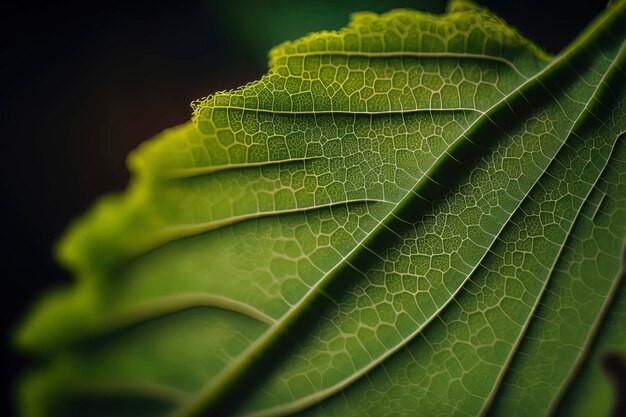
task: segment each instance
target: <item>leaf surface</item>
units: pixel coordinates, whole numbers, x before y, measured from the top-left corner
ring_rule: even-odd
[[[626,237],[626,86],[624,74],[625,1],[615,2],[554,60],[491,13],[467,1],[451,1],[446,14],[437,16],[407,10],[356,14],[342,31],[316,33],[272,49],[268,75],[239,89],[195,101],[193,122],[166,131],[143,145],[128,158],[133,180],[124,194],[103,198],[89,214],[75,223],[57,248],[61,261],[76,274],[77,284],[48,294],[36,305],[17,336],[21,346],[49,359],[46,366],[25,377],[21,393],[24,415],[163,416],[238,415],[271,416],[298,413],[314,415],[546,415],[569,403],[567,390],[581,368],[580,385],[596,377],[583,366],[596,336],[615,337],[602,320],[617,315],[623,250]]]

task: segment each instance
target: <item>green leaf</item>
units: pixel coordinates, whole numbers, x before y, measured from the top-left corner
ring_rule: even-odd
[[[593,361],[607,347],[623,347],[623,293],[621,261],[626,240],[626,92],[625,73],[626,1],[616,1],[554,60],[491,13],[468,1],[456,0],[439,16],[406,10],[353,14],[349,25],[340,31],[315,33],[272,49],[268,75],[241,88],[195,101],[192,122],[170,129],[144,144],[128,158],[133,181],[124,193],[105,198],[73,225],[57,247],[60,261],[76,275],[76,283],[46,294],[32,310],[17,334],[17,343],[46,362],[23,378],[19,397],[24,416],[278,416],[291,414],[340,416],[383,415],[543,415],[570,410],[601,377]],[[585,403],[587,416],[609,408],[609,396]]]

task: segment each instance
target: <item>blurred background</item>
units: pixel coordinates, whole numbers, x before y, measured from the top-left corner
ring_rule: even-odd
[[[0,130],[0,202],[2,230],[0,237],[3,251],[2,282],[3,401],[0,415],[11,416],[11,382],[27,360],[10,349],[10,333],[36,294],[55,283],[71,279],[54,263],[50,247],[70,220],[85,210],[100,194],[122,190],[128,179],[124,157],[140,143],[167,127],[184,122],[190,118],[189,103],[194,99],[217,91],[236,87],[259,78],[266,70],[266,56],[270,48],[284,40],[294,39],[313,31],[339,28],[345,25],[351,11],[366,10],[381,12],[400,6],[442,13],[445,4],[444,0],[264,0],[190,1],[120,4],[59,2],[39,5],[28,1],[4,6],[0,16],[1,73]],[[585,0],[574,5],[568,1],[534,0],[476,0],[498,14],[551,53],[557,53],[579,33],[605,5],[606,1]]]

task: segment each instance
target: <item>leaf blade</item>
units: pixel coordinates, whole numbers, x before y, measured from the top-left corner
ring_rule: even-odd
[[[270,75],[237,91],[217,94],[195,103],[197,129],[190,124],[168,131],[130,158],[137,179],[125,197],[107,200],[71,232],[61,247],[62,256],[82,280],[74,303],[65,298],[41,307],[23,332],[22,344],[44,351],[65,351],[77,363],[75,372],[61,379],[100,378],[126,372],[122,361],[105,370],[85,369],[95,358],[106,363],[117,344],[121,352],[154,336],[156,346],[168,344],[161,328],[121,343],[118,327],[144,329],[150,324],[187,319],[196,311],[195,327],[179,340],[197,340],[191,336],[218,319],[233,324],[218,329],[229,341],[218,341],[207,350],[222,353],[196,366],[209,374],[190,384],[154,357],[152,363],[167,387],[198,394],[183,401],[177,415],[202,415],[231,411],[251,375],[267,378],[262,392],[252,393],[240,412],[274,415],[300,411],[345,388],[349,391],[407,350],[403,347],[424,331],[432,335],[442,317],[448,317],[486,257],[491,260],[503,233],[528,197],[571,143],[569,134],[587,107],[584,97],[595,98],[595,54],[584,55],[585,40],[574,44],[563,56],[591,58],[586,81],[575,85],[567,66],[587,64],[560,57],[537,76],[529,77],[546,63],[546,55],[480,7],[461,1],[452,3],[446,16],[436,17],[401,11],[378,17],[366,13],[355,17],[354,27],[282,45],[271,54]],[[349,43],[352,28],[371,28],[375,33],[393,34],[379,23],[408,23],[464,32],[468,39],[481,33],[460,52],[390,52],[374,37],[362,36],[368,43]],[[486,390],[495,391],[507,366],[507,343],[517,350],[510,340],[491,353],[501,365],[489,368],[475,387],[481,395],[454,394],[465,412],[485,408]],[[457,68],[476,85],[457,83],[458,96],[439,93],[453,82]],[[271,367],[272,352],[283,352],[282,342],[294,348],[283,362]],[[94,326],[104,344],[101,358],[89,344]],[[146,388],[155,378],[147,364],[133,372],[146,378]],[[499,52],[523,60],[528,76]],[[364,93],[355,99],[334,93],[354,90]],[[345,80],[341,90],[326,82],[334,77]],[[423,67],[436,69],[412,77],[410,70]],[[400,93],[413,82],[413,101]],[[345,51],[332,50],[337,39],[345,39]],[[623,15],[606,13],[603,20],[621,21]],[[480,38],[492,56],[471,50],[481,45]],[[320,52],[320,38],[328,41],[325,55]],[[605,29],[596,23],[584,36]],[[433,39],[418,48],[440,47]],[[424,86],[432,89],[424,96],[414,93]],[[345,65],[358,75],[339,74]],[[469,20],[481,30],[461,26]],[[193,362],[202,356],[191,348]],[[594,155],[593,163],[602,165],[601,156]],[[301,82],[294,86],[291,70]],[[305,336],[294,342],[290,333]]]

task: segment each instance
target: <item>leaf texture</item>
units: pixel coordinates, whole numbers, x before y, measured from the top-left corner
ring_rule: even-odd
[[[239,89],[215,94],[193,103],[193,120],[149,140],[128,158],[133,180],[124,194],[106,197],[72,226],[58,247],[59,259],[76,275],[76,283],[48,294],[35,306],[16,337],[19,345],[47,360],[22,381],[21,400],[25,416],[278,416],[296,414],[317,416],[406,415],[574,415],[575,403],[602,378],[592,364],[606,347],[623,347],[623,255],[626,238],[626,88],[625,68],[626,2],[617,0],[557,57],[550,57],[484,8],[458,0],[441,17],[402,9],[383,14],[359,13],[339,32],[319,32],[279,46],[271,51],[268,75]],[[586,404],[587,416],[608,408],[609,397]]]

